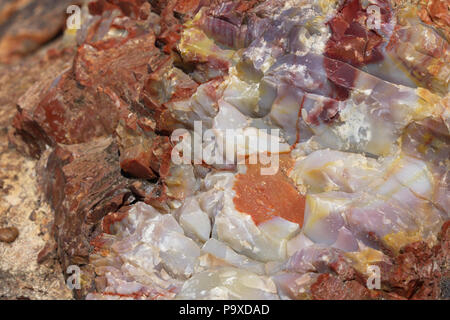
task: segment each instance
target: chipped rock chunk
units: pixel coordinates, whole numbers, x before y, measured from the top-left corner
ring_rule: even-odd
[[[187,235],[204,242],[208,240],[210,236],[211,230],[211,223],[208,214],[203,211],[200,207],[197,200],[194,198],[188,198],[180,209],[179,222],[181,227],[183,228]]]
[[[13,227],[10,227],[6,228],[0,228],[0,242],[3,242],[10,243],[14,242],[19,235],[19,232],[17,228]]]

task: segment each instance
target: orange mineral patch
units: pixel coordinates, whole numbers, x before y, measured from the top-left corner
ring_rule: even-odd
[[[293,166],[293,161],[288,153],[280,155],[279,169],[277,173],[273,175],[261,175],[261,164],[257,164],[247,165],[247,172],[244,174],[237,174],[233,188],[236,193],[234,200],[234,204],[237,210],[250,215],[255,223],[258,225],[277,216],[289,221],[296,223],[301,227],[303,223],[305,203],[305,197],[299,193],[288,176],[288,173]]]

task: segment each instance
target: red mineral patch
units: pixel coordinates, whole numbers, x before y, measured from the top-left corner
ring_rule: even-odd
[[[274,175],[262,175],[261,172],[262,165],[260,163],[247,165],[247,173],[237,175],[233,189],[237,192],[234,201],[235,208],[241,212],[249,214],[257,225],[269,220],[276,216],[298,224],[302,226],[303,222],[305,203],[305,197],[299,193],[287,175],[293,165],[293,161],[288,154],[280,154],[279,171]]]

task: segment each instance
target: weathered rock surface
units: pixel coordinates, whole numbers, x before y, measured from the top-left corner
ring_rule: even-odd
[[[64,47],[63,42],[59,41],[14,65],[0,65],[0,219],[0,228],[13,226],[19,230],[19,237],[12,243],[0,242],[0,299],[72,299],[73,295],[66,285],[60,265],[54,254],[43,264],[39,264],[37,260],[38,254],[49,240],[53,238],[51,231],[53,212],[46,203],[36,179],[36,161],[29,158],[11,146],[7,135],[20,146],[21,150],[29,149],[27,145],[15,139],[10,129],[15,114],[17,101],[28,89],[41,80],[50,77],[63,70],[74,56],[67,51],[63,54],[59,54]]]
[[[42,185],[45,189],[46,195],[55,213],[54,228],[58,256],[64,270],[71,265],[87,265],[92,247],[90,241],[95,238],[97,225],[106,214],[117,211],[120,207],[133,200],[129,186],[130,182],[121,175],[118,156],[118,146],[111,138],[101,138],[85,144],[80,144],[69,146],[57,146],[49,156],[46,166],[42,175]],[[85,282],[89,281],[86,274]]]
[[[425,242],[417,242],[404,246],[398,255],[392,254],[387,261],[376,263],[380,268],[382,291],[369,291],[365,285],[367,278],[353,276],[359,272],[348,266],[344,266],[347,272],[342,273],[343,268],[333,268],[332,273],[321,274],[317,280],[310,288],[314,299],[332,300],[373,299],[415,299],[419,300],[434,299],[449,299],[448,293],[445,288],[445,284],[441,283],[441,279],[447,279],[449,275],[450,254],[448,249],[450,244],[450,224],[448,221],[442,228],[439,238],[439,243],[431,248]]]
[[[50,0],[43,0],[39,1],[29,0],[2,0],[0,3],[0,62],[6,63],[20,58],[34,51],[47,42],[54,38],[58,33],[62,31],[66,20],[66,10],[69,5],[74,4],[72,0],[60,0],[56,1]]]

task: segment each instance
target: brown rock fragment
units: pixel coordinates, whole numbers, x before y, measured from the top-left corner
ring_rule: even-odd
[[[0,228],[0,242],[2,242],[11,243],[15,241],[19,234],[19,232],[17,228],[13,227],[9,227],[5,228]]]
[[[137,120],[137,115],[129,110],[124,110],[121,115],[121,119],[116,131],[116,135],[118,138],[120,154],[120,165],[122,170],[136,178],[151,179],[167,175],[169,169],[172,146],[167,136],[161,136],[155,133],[151,127],[146,124],[152,121],[149,117],[145,122],[143,115]]]
[[[117,112],[114,107],[113,101],[109,92],[105,90],[95,89],[88,87],[84,88],[78,84],[71,74],[67,74],[58,79],[54,83],[55,87],[48,92],[43,98],[34,111],[34,119],[53,142],[68,144],[73,144],[86,142],[95,137],[100,137],[112,133],[117,123]]]
[[[105,34],[96,32],[97,24],[89,26],[87,34],[95,34],[95,37],[87,36],[86,43],[79,47],[72,68],[50,79],[46,79],[29,90],[20,100],[17,114],[14,120],[16,131],[29,146],[30,153],[37,158],[48,145],[55,146],[56,142],[69,145],[88,142],[97,137],[105,137],[113,133],[118,123],[120,109],[129,105],[133,112],[146,117],[150,114],[139,102],[140,92],[150,72],[161,59],[161,53],[155,46],[155,37],[152,26],[152,19],[138,22],[127,17],[118,17],[108,20],[107,28],[115,30],[115,36],[109,36],[104,40]]]
[[[58,256],[65,271],[69,265],[84,265],[88,263],[90,254],[93,249],[90,241],[98,235],[97,229],[101,229],[101,219],[109,213],[117,211],[131,194],[129,187],[130,181],[122,176],[120,170],[117,144],[110,138],[100,138],[87,143],[68,146],[57,146],[49,156],[45,170],[42,174],[42,183],[46,191],[46,196],[55,211],[54,227]],[[85,280],[90,283],[90,270],[87,265],[85,271],[82,267]],[[77,292],[77,296],[84,296],[84,292]]]

